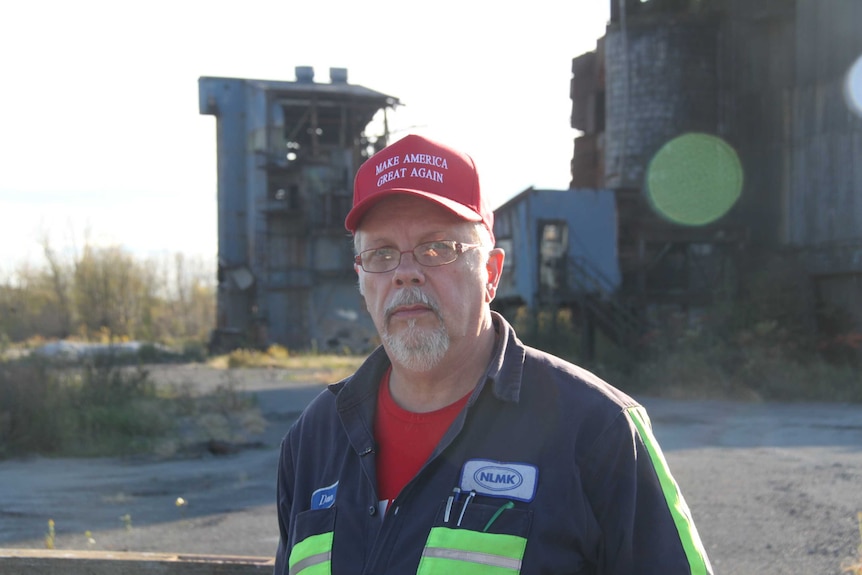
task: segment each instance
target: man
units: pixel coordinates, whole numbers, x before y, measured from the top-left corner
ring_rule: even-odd
[[[644,410],[633,400],[590,373],[560,359],[524,346],[504,318],[489,309],[503,269],[504,253],[493,245],[493,214],[481,192],[477,173],[470,156],[413,134],[382,150],[362,165],[356,174],[353,206],[345,225],[354,235],[359,288],[383,343],[351,377],[331,386],[309,405],[283,441],[278,473],[278,512],[280,537],[275,574],[653,574],[712,573],[686,505],[654,439]]]

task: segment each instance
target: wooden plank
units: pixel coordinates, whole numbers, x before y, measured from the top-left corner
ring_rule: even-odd
[[[192,555],[152,553],[61,550],[18,549],[0,549],[0,572],[4,575],[53,575],[59,573],[66,575],[256,575],[273,572],[274,558],[208,555]]]

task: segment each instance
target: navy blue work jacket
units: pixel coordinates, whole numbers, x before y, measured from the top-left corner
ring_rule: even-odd
[[[383,514],[378,506],[373,425],[378,385],[390,362],[382,348],[377,349],[352,376],[326,389],[310,404],[284,437],[278,470],[277,499],[280,536],[275,568],[276,575],[314,573],[384,575],[450,573],[483,574],[592,574],[637,575],[711,574],[711,568],[684,500],[653,436],[646,413],[636,401],[582,368],[521,344],[510,325],[496,313],[492,314],[498,341],[486,374],[418,474],[405,487]]]

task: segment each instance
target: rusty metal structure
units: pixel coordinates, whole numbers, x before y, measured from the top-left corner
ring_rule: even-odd
[[[848,0],[610,0],[611,19],[595,50],[573,58],[571,93],[573,103],[572,126],[583,133],[574,141],[572,188],[612,189],[616,194],[621,293],[644,307],[661,301],[687,307],[705,302],[740,254],[761,250],[789,253],[805,263],[813,309],[825,303],[844,309],[850,322],[862,326],[862,119],[846,105],[842,92],[844,76],[862,52],[862,1]],[[663,144],[679,134],[696,131],[719,135],[737,151],[746,177],[741,197],[731,211],[713,224],[697,227],[673,224],[653,212],[644,197],[644,178],[650,159]]]
[[[218,267],[217,322],[211,338],[211,348],[262,347],[277,343],[290,348],[330,350],[363,349],[371,345],[374,331],[357,290],[352,264],[352,243],[342,224],[352,203],[352,179],[360,163],[388,142],[387,111],[400,104],[397,98],[347,82],[347,69],[331,67],[329,82],[315,82],[313,67],[296,67],[296,81],[275,81],[211,77],[199,78],[199,113],[216,116],[218,168]],[[382,114],[382,133],[370,136],[365,131],[377,114]]]

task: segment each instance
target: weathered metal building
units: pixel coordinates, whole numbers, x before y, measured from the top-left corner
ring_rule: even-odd
[[[615,342],[626,343],[640,335],[641,324],[631,311],[621,306],[617,296],[621,281],[617,250],[616,203],[612,190],[582,189],[557,190],[529,188],[495,209],[494,231],[497,246],[503,248],[506,254],[505,264],[493,305],[494,309],[511,318],[518,307],[525,306],[532,310],[568,308],[574,312],[574,321],[581,324],[589,335],[597,325]]]
[[[843,308],[856,325],[862,325],[862,119],[846,104],[842,91],[845,75],[862,52],[862,1],[848,0],[610,0],[611,19],[595,50],[574,58],[571,94],[573,101],[572,126],[584,133],[575,140],[572,164],[572,188],[612,188],[617,198],[620,264],[623,292],[643,303],[669,300],[685,305],[707,299],[714,276],[734,254],[756,250],[791,251],[805,263],[813,299]],[[644,197],[644,178],[650,160],[662,145],[679,134],[695,131],[718,135],[736,149],[746,177],[740,199],[727,215],[709,226],[693,227],[670,223],[653,212]]]
[[[388,141],[385,112],[399,104],[398,99],[348,82],[346,69],[331,68],[329,82],[315,82],[312,67],[297,67],[295,81],[271,81],[210,77],[199,78],[200,113],[217,116],[218,192],[218,268],[217,323],[211,344],[218,348],[280,344],[290,348],[361,349],[370,345],[374,331],[357,290],[352,264],[352,245],[343,223],[352,203],[352,180],[358,165]],[[383,133],[372,139],[364,131],[378,112],[384,114]]]

